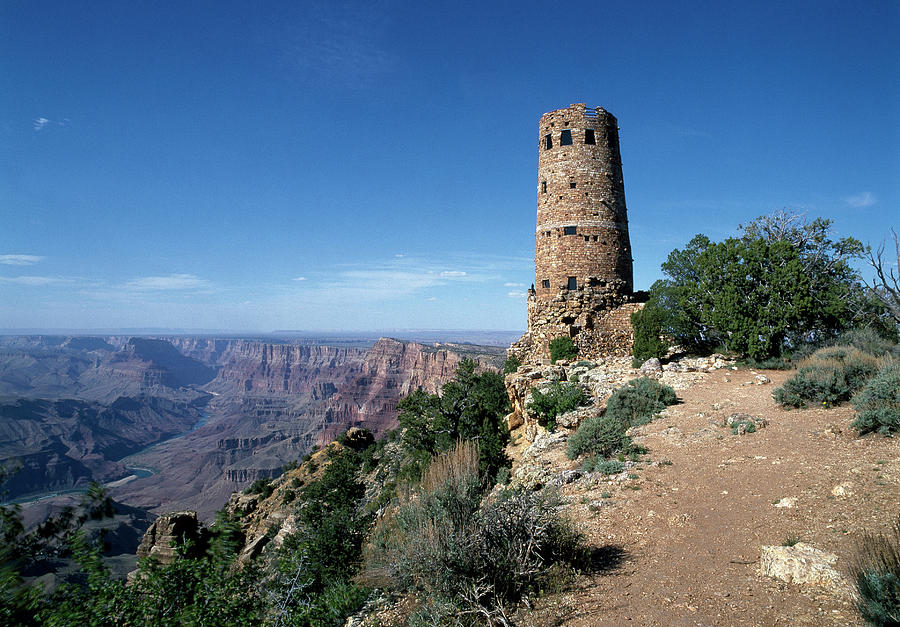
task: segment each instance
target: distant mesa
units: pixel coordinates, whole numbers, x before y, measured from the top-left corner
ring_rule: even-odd
[[[174,387],[183,387],[191,385],[203,385],[213,380],[216,375],[216,369],[208,366],[199,361],[183,355],[170,342],[163,340],[139,338],[133,338],[128,341],[127,350],[144,360],[150,361],[167,372],[163,380],[163,384]]]
[[[63,344],[64,347],[74,350],[89,351],[105,351],[109,352],[117,350],[114,346],[110,344],[100,337],[73,337],[66,340]]]

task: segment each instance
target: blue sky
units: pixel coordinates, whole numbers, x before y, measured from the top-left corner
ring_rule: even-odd
[[[0,13],[0,328],[174,327],[253,331],[289,329],[354,331],[399,328],[524,329],[524,291],[533,280],[538,120],[542,113],[577,102],[604,107],[618,116],[637,288],[649,288],[668,252],[700,232],[720,240],[754,217],[784,208],[833,219],[836,233],[877,244],[900,219],[900,2],[633,2],[575,5],[522,2],[52,2],[4,0]]]

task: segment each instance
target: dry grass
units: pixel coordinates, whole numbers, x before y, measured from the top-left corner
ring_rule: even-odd
[[[479,450],[476,444],[471,441],[464,440],[458,442],[454,448],[433,458],[422,480],[422,489],[429,493],[448,485],[456,486],[471,480],[472,476],[478,477],[479,463]]]
[[[900,625],[900,516],[898,516],[893,526],[888,532],[881,534],[864,533],[857,546],[849,567],[850,578],[854,587],[856,605],[865,621],[873,625]]]

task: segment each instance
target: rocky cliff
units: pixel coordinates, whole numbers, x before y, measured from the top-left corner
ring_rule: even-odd
[[[161,512],[179,507],[195,509],[205,519],[227,499],[230,493],[257,479],[280,476],[282,466],[303,456],[314,447],[328,442],[351,426],[363,426],[378,434],[396,426],[398,400],[418,387],[432,393],[455,374],[462,353],[449,346],[431,346],[382,338],[369,349],[207,338],[172,338],[172,344],[187,357],[217,368],[217,376],[202,388],[215,395],[206,408],[210,418],[204,426],[185,436],[159,446],[132,461],[136,464],[160,469],[158,475],[126,485],[117,496]],[[503,354],[503,350],[466,346],[465,353],[491,365]]]

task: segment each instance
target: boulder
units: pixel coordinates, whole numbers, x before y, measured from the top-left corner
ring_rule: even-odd
[[[838,559],[836,555],[826,552],[804,543],[798,543],[793,546],[761,546],[759,573],[790,583],[815,586],[839,593],[847,593],[847,580],[833,567]]]
[[[160,515],[145,533],[137,550],[137,557],[142,558],[151,556],[156,558],[163,564],[173,563],[175,557],[174,545],[188,541],[194,552],[202,552],[206,540],[204,530],[194,511],[182,511]]]

